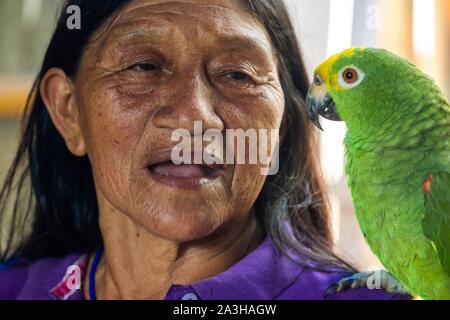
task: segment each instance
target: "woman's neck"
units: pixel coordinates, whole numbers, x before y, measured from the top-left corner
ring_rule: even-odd
[[[246,221],[234,221],[231,227],[223,228],[204,239],[182,243],[167,240],[151,233],[144,229],[125,214],[113,210],[107,214],[100,214],[100,226],[105,247],[104,255],[101,259],[95,274],[95,288],[97,299],[163,299],[172,284],[179,284],[184,285],[191,284],[223,272],[245,256],[259,245],[262,240],[262,233],[256,219],[255,215],[251,214]],[[89,298],[88,292],[89,282],[87,273],[84,291],[85,297]],[[88,270],[91,271],[92,257]]]

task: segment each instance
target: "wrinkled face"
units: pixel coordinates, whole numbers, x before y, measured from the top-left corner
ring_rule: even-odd
[[[279,129],[284,109],[284,98],[277,74],[277,65],[269,38],[263,26],[238,1],[222,0],[175,1],[137,0],[124,7],[98,31],[84,52],[75,84],[76,100],[87,151],[92,166],[101,215],[108,214],[106,208],[112,208],[130,217],[152,233],[171,240],[184,241],[198,239],[248,216],[265,180],[260,164],[229,164],[215,166],[195,165],[174,166],[168,157],[172,148],[178,143],[171,140],[173,130],[184,129],[194,136],[194,121],[201,121],[203,132],[212,128],[224,133],[226,129]]]

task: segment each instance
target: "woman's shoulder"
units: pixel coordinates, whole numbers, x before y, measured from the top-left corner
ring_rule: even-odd
[[[72,272],[77,272],[82,273],[87,256],[79,253],[75,253],[60,257],[48,257],[34,260],[24,259],[14,259],[0,265],[0,300],[35,299],[43,299],[58,298],[51,293],[59,293],[54,291],[55,288],[60,291],[61,287],[61,281],[67,278],[66,276]]]
[[[193,285],[194,292],[202,299],[209,300],[319,300],[325,299],[325,291],[337,281],[352,275],[351,273],[342,269],[320,263],[309,261],[290,251],[280,252],[270,237],[266,237],[262,244],[241,260],[222,273]],[[365,288],[361,289],[351,289],[346,292],[332,294],[326,299],[343,299],[354,300],[358,299],[373,300],[406,299],[408,297],[388,293],[383,290],[371,290]]]
[[[323,300],[321,299],[334,300],[408,300],[412,297],[395,293],[389,293],[382,289],[370,289],[367,287],[351,289],[341,292],[337,292],[326,295],[327,289],[338,281],[352,275],[352,273],[346,270],[335,268],[326,268],[304,267],[292,284],[282,292],[278,299],[298,299],[298,297],[303,297],[300,299]]]
[[[15,299],[20,292],[26,281],[29,265],[30,267],[30,262],[22,259],[11,259],[0,265],[0,300],[11,299]]]

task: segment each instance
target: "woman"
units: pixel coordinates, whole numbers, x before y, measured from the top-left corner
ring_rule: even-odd
[[[352,272],[351,267],[333,253],[328,213],[317,166],[315,137],[302,107],[308,82],[291,23],[281,0],[199,0],[195,1],[133,0],[71,0],[64,8],[29,99],[21,144],[1,194],[2,231],[9,230],[2,258],[4,271],[0,272],[0,298],[8,299],[322,299],[328,286]],[[270,129],[280,133],[279,171],[271,176],[261,175],[262,164],[183,164],[176,166],[171,158],[175,143],[170,139],[173,132],[181,129],[193,136],[195,122],[202,124],[202,133],[208,130],[223,132],[227,129]],[[333,299],[384,299],[403,298],[380,290],[356,289],[327,297]],[[66,7],[77,4],[81,11],[81,29],[68,29]],[[267,143],[273,161],[277,149]],[[8,208],[13,208],[13,217],[5,216]]]

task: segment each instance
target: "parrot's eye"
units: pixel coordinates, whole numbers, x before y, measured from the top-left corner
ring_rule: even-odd
[[[351,68],[347,68],[343,73],[343,78],[345,82],[350,84],[355,82],[356,80],[357,82],[358,76],[357,71]]]
[[[342,88],[349,89],[354,87],[360,84],[364,77],[364,73],[354,66],[348,66],[344,68],[339,72],[338,81],[338,83]]]

